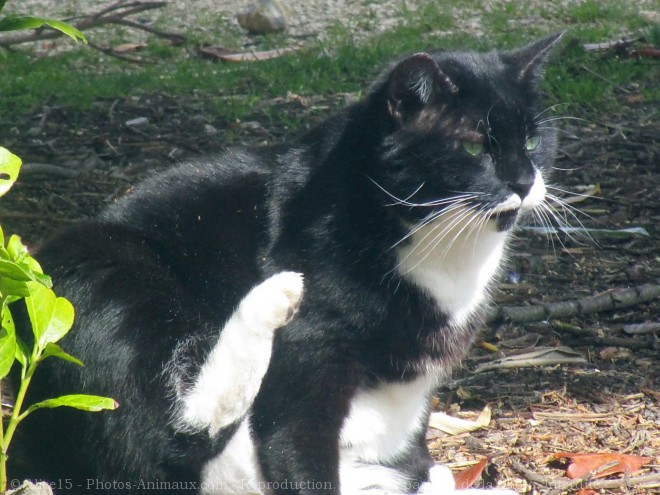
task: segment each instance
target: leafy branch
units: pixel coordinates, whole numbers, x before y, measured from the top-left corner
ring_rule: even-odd
[[[0,425],[0,493],[4,493],[7,486],[7,453],[17,427],[25,419],[36,410],[45,408],[68,407],[94,412],[119,407],[113,399],[98,396],[77,394],[58,397],[41,401],[24,408],[24,402],[30,384],[39,364],[49,357],[54,357],[82,366],[82,362],[64,351],[57,343],[70,331],[74,320],[74,308],[68,300],[55,294],[51,288],[51,279],[43,273],[41,266],[30,254],[18,236],[12,235],[7,241],[0,226],[0,381],[9,374],[15,363],[20,364],[20,385],[17,391],[13,409],[6,426]],[[4,195],[17,179],[22,160],[0,146],[0,196]],[[22,299],[25,303],[33,335],[33,343],[31,349],[17,333],[10,305]]]

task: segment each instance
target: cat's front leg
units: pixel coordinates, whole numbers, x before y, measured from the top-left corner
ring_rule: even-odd
[[[342,357],[336,355],[330,360],[322,342],[315,343],[308,341],[302,349],[294,342],[312,326],[303,319],[301,315],[283,330],[276,340],[271,365],[251,412],[251,420],[261,471],[269,493],[280,495],[340,495],[339,456],[339,437],[343,420],[347,414],[350,398],[354,392],[351,364],[342,362]]]
[[[182,420],[187,426],[200,429],[208,429],[212,435],[243,418],[251,406],[258,392],[270,361],[274,331],[285,325],[292,319],[300,304],[303,293],[303,277],[300,273],[280,272],[253,288],[244,298],[222,329],[216,344],[203,365],[193,386],[183,398]]]

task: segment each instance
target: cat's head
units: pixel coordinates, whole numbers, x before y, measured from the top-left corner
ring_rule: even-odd
[[[381,125],[381,141],[378,167],[366,173],[389,203],[398,204],[397,213],[406,224],[414,225],[442,211],[458,220],[473,215],[481,219],[480,224],[499,231],[509,231],[521,214],[541,204],[545,195],[544,175],[551,166],[556,146],[555,131],[540,123],[544,116],[539,101],[538,83],[545,60],[562,35],[558,33],[516,51],[482,53],[460,52],[417,53],[399,62],[376,83],[368,103]]]

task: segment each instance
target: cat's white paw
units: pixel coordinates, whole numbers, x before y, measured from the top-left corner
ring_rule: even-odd
[[[450,495],[454,493],[455,489],[455,482],[451,470],[443,465],[437,464],[429,470],[429,481],[422,484],[419,491],[425,495]]]
[[[437,464],[430,469],[429,476],[429,482],[423,483],[420,488],[419,493],[426,495],[520,495],[516,492],[511,490],[501,489],[456,489],[453,474],[447,467]]]
[[[239,311],[242,319],[250,324],[246,326],[254,331],[272,331],[285,325],[292,320],[300,305],[304,289],[303,275],[295,272],[281,272],[272,276],[252,289],[240,304]]]
[[[493,488],[491,489],[469,489],[457,491],[455,495],[521,495],[517,492],[512,490],[504,489]]]

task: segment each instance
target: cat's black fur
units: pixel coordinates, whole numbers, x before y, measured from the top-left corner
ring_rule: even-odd
[[[473,316],[459,325],[448,325],[452,317],[428,293],[399,271],[396,245],[432,211],[440,212],[445,206],[412,207],[406,203],[429,203],[464,191],[483,193],[470,203],[487,210],[515,191],[524,198],[532,185],[535,169],[548,170],[554,149],[554,134],[536,125],[539,106],[537,79],[544,60],[557,35],[515,52],[416,54],[387,69],[363,101],[348,107],[291,144],[275,149],[236,151],[178,167],[145,182],[96,219],[83,222],[48,242],[35,254],[54,281],[56,292],[74,302],[77,325],[61,346],[87,364],[84,368],[61,362],[46,362],[38,374],[31,400],[68,393],[88,393],[112,396],[121,404],[117,411],[93,414],[61,409],[35,413],[24,425],[14,463],[29,456],[30,468],[22,473],[16,464],[14,475],[53,480],[66,489],[71,479],[74,492],[103,486],[117,492],[121,482],[143,480],[200,482],[202,467],[223,450],[237,424],[210,438],[207,432],[177,429],[176,394],[192,385],[221,328],[250,288],[282,270],[304,273],[305,291],[299,314],[276,334],[269,368],[250,413],[262,473],[267,480],[323,480],[338,489],[339,434],[355,393],[385,384],[409,382],[430,369],[446,372],[465,354],[473,338]],[[416,482],[427,481],[431,461],[421,432],[396,459],[385,460]],[[461,143],[482,141],[485,153],[476,158],[465,151]],[[509,231],[516,213],[492,220],[499,231]],[[529,135],[542,138],[539,148],[527,152],[524,145]],[[286,492],[309,492],[289,487]]]

